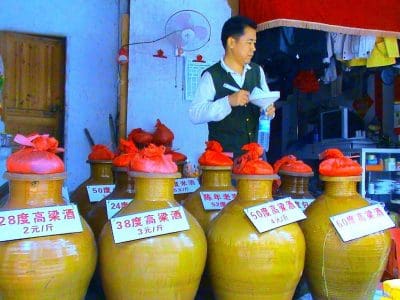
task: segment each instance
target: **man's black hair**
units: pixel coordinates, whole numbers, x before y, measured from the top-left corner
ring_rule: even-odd
[[[234,16],[227,20],[224,24],[222,28],[221,35],[221,39],[224,49],[226,49],[227,38],[231,37],[238,38],[244,34],[244,30],[246,27],[250,27],[254,29],[257,29],[257,24],[251,19],[244,16]]]

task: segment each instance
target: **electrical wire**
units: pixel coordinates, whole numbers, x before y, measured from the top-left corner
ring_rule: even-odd
[[[133,45],[146,44],[154,43],[163,39],[167,38],[169,36],[178,32],[180,32],[183,30],[178,30],[174,31],[161,37],[154,40],[148,41],[137,42],[126,44],[121,46],[121,48]]]
[[[203,47],[210,41],[211,37],[211,25],[206,16],[195,10],[181,10],[171,15],[168,19],[166,23],[166,24],[175,16],[180,13],[185,12],[193,12],[203,17],[207,24],[208,30],[208,38],[198,47],[194,49],[185,49],[186,52],[191,52],[196,51],[202,48]],[[126,44],[121,46],[121,48],[127,47],[132,45],[149,44],[157,42],[166,38],[169,36],[179,32],[182,32],[184,30],[175,30],[175,31],[168,33],[161,37],[154,40],[137,42]]]

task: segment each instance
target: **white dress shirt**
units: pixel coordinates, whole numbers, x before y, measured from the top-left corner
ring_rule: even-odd
[[[216,92],[211,74],[209,72],[205,72],[202,76],[197,87],[194,98],[189,109],[189,117],[193,124],[197,124],[206,123],[212,121],[218,121],[222,120],[231,113],[232,109],[228,100],[228,96],[214,100]],[[247,70],[251,69],[250,65],[246,64],[242,74],[237,73],[226,65],[222,58],[220,61],[222,68],[229,72],[239,87],[243,86]],[[260,66],[260,87],[262,90],[269,91],[264,72]]]

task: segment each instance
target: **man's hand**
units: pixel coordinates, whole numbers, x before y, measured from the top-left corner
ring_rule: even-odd
[[[269,105],[266,109],[265,112],[265,114],[271,119],[273,119],[275,116],[275,108],[274,104]]]
[[[247,105],[249,101],[249,97],[250,93],[248,91],[244,90],[240,90],[240,91],[234,93],[228,96],[229,103],[232,107],[239,106],[245,106]]]

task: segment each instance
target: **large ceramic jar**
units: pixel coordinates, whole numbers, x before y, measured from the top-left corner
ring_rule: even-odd
[[[94,271],[97,258],[96,247],[93,234],[85,220],[81,217],[83,232],[30,238],[5,242],[0,242],[0,298],[7,300],[47,300],[62,299],[71,300],[84,299],[91,278]],[[9,180],[10,196],[2,210],[9,210],[61,205],[65,205],[62,195],[62,184],[65,177],[64,173],[42,175],[6,173],[5,177]]]
[[[306,173],[302,173],[280,170],[279,174],[281,181],[281,185],[277,194],[275,194],[273,198],[278,199],[287,197],[291,197],[302,210],[306,209],[309,205],[309,204],[315,200],[315,198],[309,191],[309,179],[314,176],[313,172]]]
[[[235,175],[237,182],[238,196],[223,209],[210,225],[207,236],[208,242],[208,259],[207,264],[215,296],[219,300],[245,300],[258,299],[287,300],[292,299],[295,289],[303,271],[305,250],[305,243],[303,233],[297,223],[292,223],[260,234],[243,211],[243,209],[272,200],[272,179],[277,179],[277,175]]]
[[[89,196],[87,189],[87,186],[96,185],[109,185],[113,184],[112,161],[110,160],[90,160],[86,161],[90,164],[90,177],[78,186],[71,194],[70,198],[71,202],[77,204],[80,214],[86,219],[87,214],[92,208],[96,202],[91,202]]]
[[[193,193],[188,196],[183,202],[183,206],[195,217],[202,227],[205,232],[207,232],[208,227],[211,221],[217,216],[220,211],[219,209],[215,210],[205,210],[201,198],[200,193],[205,191],[214,192],[232,191],[236,191],[236,189],[232,184],[231,176],[232,166],[201,166],[202,174],[201,180],[201,184],[200,188]]]
[[[174,195],[175,199],[178,203],[182,203],[182,201],[190,194],[188,193],[179,193],[181,194],[176,194]],[[176,162],[178,169],[178,173],[179,171],[182,175],[183,173],[183,169],[186,162],[187,161],[183,161],[179,162]]]
[[[92,229],[97,241],[103,227],[112,216],[108,216],[107,209],[107,201],[110,203],[111,207],[115,207],[122,208],[121,203],[125,204],[124,205],[133,200],[134,194],[134,182],[133,177],[128,176],[126,167],[115,167],[115,165],[112,169],[114,174],[115,188],[111,193],[102,200],[94,204],[92,208],[88,213],[86,219]]]
[[[326,299],[359,300],[372,299],[377,285],[385,269],[390,245],[390,236],[388,232],[380,232],[347,242],[343,242],[330,221],[329,217],[363,207],[369,204],[357,191],[357,183],[361,176],[320,176],[320,180],[324,181],[324,191],[305,211],[307,219],[301,222],[307,245],[305,272],[314,299]]]
[[[138,299],[149,300],[172,299],[194,299],[204,267],[206,258],[206,240],[203,230],[196,220],[190,213],[186,212],[186,216],[190,226],[189,230],[115,244],[110,222],[104,226],[99,239],[100,255],[100,267],[103,286],[107,300],[120,299]],[[174,199],[173,191],[175,179],[179,177],[179,173],[169,173],[165,174],[157,173],[129,172],[129,175],[134,177],[135,183],[135,200],[115,216],[116,217],[154,210],[180,206]]]

